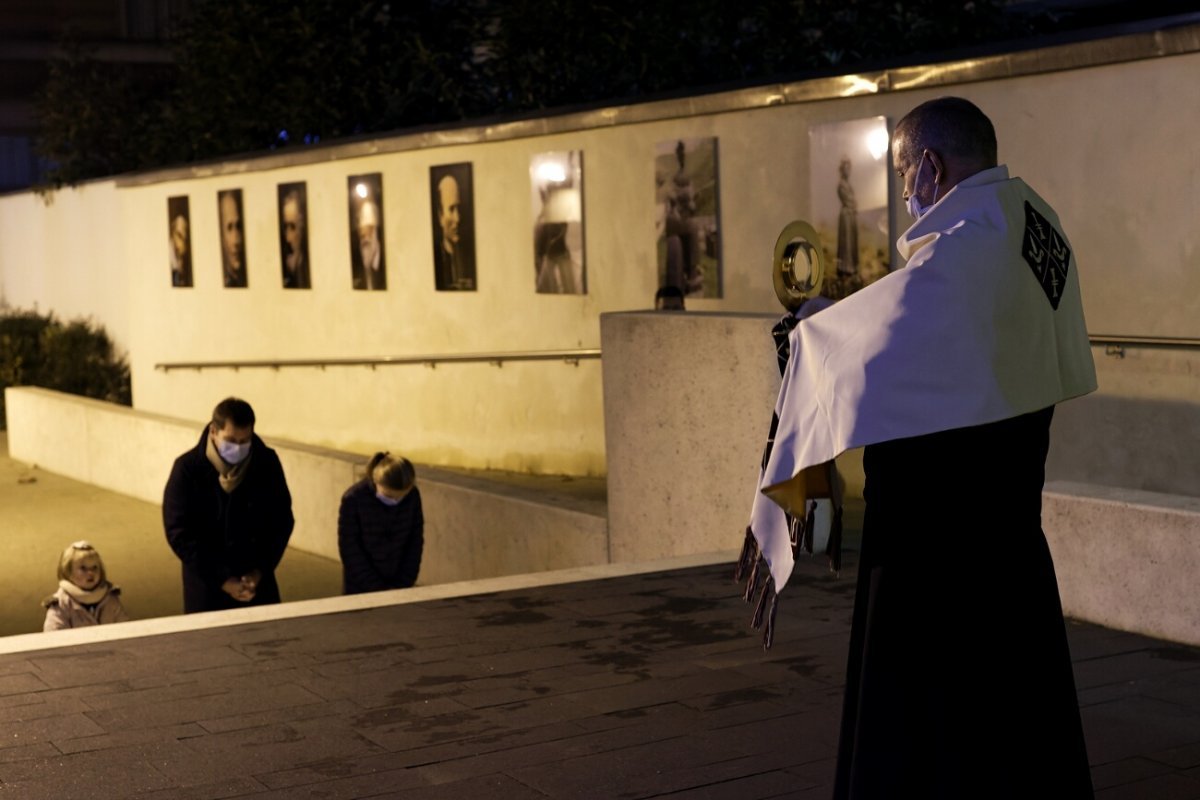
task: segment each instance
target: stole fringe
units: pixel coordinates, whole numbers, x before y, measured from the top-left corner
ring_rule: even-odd
[[[773,586],[773,579],[768,579],[764,583],[753,613],[751,623],[751,627],[755,629],[761,628],[762,624],[768,595],[774,595]]]
[[[742,550],[734,568],[734,581],[740,583],[745,579],[745,586],[742,597],[746,603],[755,603],[750,626],[756,630],[763,629],[762,644],[765,651],[769,650],[773,643],[779,596],[760,549],[751,529],[747,525]],[[810,502],[805,519],[788,517],[789,530],[794,554],[800,547],[809,554],[813,553],[816,504],[815,500]],[[829,560],[830,570],[840,574],[842,562],[843,524],[843,507],[834,506],[829,537],[824,553]]]
[[[742,550],[738,560],[735,566],[734,577],[734,581],[740,584],[745,578],[751,566],[758,557],[758,545],[750,527],[751,526],[747,526]]]
[[[764,564],[761,557],[756,559],[751,570],[743,596],[743,600],[748,603],[753,601],[754,595],[757,589],[760,572],[760,565]]]
[[[754,602],[757,594],[757,599],[751,620],[751,627],[756,630],[763,628],[763,646],[765,651],[770,648],[773,640],[778,602],[778,595],[774,587],[774,581],[766,567],[765,561],[750,528],[747,527],[745,541],[734,571],[735,581],[739,582],[745,577],[746,583],[743,598],[747,603]]]
[[[779,596],[774,592],[771,601],[770,610],[767,619],[762,641],[764,651],[769,651],[772,645],[774,635],[776,614]]]
[[[751,627],[757,630],[763,627],[764,619],[766,624],[763,633],[762,641],[764,650],[769,650],[773,641],[775,624],[775,620],[778,602],[778,594],[774,590],[774,579],[768,578],[764,583],[752,616]]]

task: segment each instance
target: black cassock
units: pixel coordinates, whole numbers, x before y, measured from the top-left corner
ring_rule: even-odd
[[[1022,798],[1089,799],[1093,794],[1056,577],[1041,523],[1041,495],[1053,407],[1000,422],[869,445],[864,454],[866,508],[850,644],[835,793],[837,800]]]

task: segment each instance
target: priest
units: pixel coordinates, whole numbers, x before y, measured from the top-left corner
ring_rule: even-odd
[[[1097,388],[1073,250],[1050,204],[998,162],[994,125],[972,102],[947,96],[921,104],[898,122],[892,140],[892,157],[913,223],[896,244],[907,265],[795,326],[776,410],[779,422],[752,511],[752,533],[781,599],[794,562],[788,520],[802,512],[807,485],[843,450],[864,446],[865,510],[838,756],[835,798],[871,798],[1093,797],[1062,610],[1052,560],[1041,526],[1041,495],[1054,406]]]

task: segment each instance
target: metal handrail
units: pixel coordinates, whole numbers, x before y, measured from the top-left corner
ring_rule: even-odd
[[[1200,339],[1177,337],[1155,337],[1133,336],[1093,335],[1089,334],[1089,340],[1092,345],[1105,345],[1105,354],[1124,358],[1125,346],[1164,348],[1200,349]]]
[[[500,352],[438,355],[397,356],[365,358],[286,359],[240,361],[212,361],[156,363],[155,370],[162,370],[228,368],[236,370],[247,368],[317,367],[322,369],[332,366],[367,366],[373,369],[378,366],[422,364],[434,369],[439,363],[489,363],[499,368],[504,362],[529,361],[551,361],[558,360],[577,366],[582,359],[600,359],[601,349],[590,349]]]
[[[1151,337],[1129,336],[1094,335],[1089,334],[1089,339],[1092,344],[1125,344],[1146,346],[1169,347],[1200,348],[1200,339],[1173,337]]]
[[[208,361],[155,363],[155,369],[165,371],[184,369],[198,370],[220,368],[232,369],[301,367],[364,366],[368,367],[422,364],[434,369],[440,363],[489,363],[500,367],[505,361],[550,361],[559,360],[574,365],[585,359],[600,359],[602,350],[591,349],[501,352],[440,355],[394,356],[367,358],[284,359],[243,361]],[[1150,337],[1089,334],[1089,342],[1094,345],[1105,345],[1107,354],[1123,355],[1125,345],[1135,346],[1200,349],[1200,339],[1176,337]]]

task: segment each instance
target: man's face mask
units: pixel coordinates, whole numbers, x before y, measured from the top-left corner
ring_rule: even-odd
[[[923,206],[918,199],[918,194],[921,176],[921,170],[925,162],[926,152],[923,152],[921,159],[918,164],[917,171],[912,192],[906,200],[907,210],[914,220],[918,220],[928,211],[931,206],[937,202],[937,192],[938,188],[935,183],[935,189],[933,201],[929,206]]]
[[[217,449],[220,456],[224,461],[230,464],[239,464],[249,453],[251,445],[249,442],[242,444],[220,440],[217,440]]]

